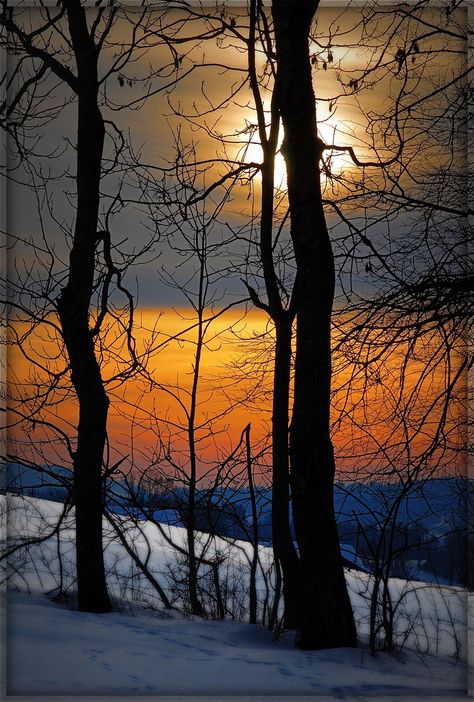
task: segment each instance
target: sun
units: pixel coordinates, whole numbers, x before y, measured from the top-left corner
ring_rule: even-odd
[[[345,151],[327,150],[324,154],[324,160],[329,173],[333,176],[338,176],[353,165],[349,156]],[[260,164],[263,160],[263,153],[262,148],[257,136],[241,145],[238,154],[238,159],[245,163],[253,163]],[[318,136],[327,144],[345,145],[344,132],[337,123],[324,122],[318,124]],[[287,178],[285,161],[281,152],[281,144],[283,140],[283,134],[281,134],[275,158],[274,171],[275,189],[286,189],[287,185]]]
[[[255,163],[260,164],[263,160],[263,151],[260,143],[256,136],[253,140],[246,143],[242,146],[239,152],[239,159],[242,159],[246,163]],[[275,156],[274,171],[275,187],[278,189],[286,188],[286,168],[284,159],[281,153],[281,139]]]

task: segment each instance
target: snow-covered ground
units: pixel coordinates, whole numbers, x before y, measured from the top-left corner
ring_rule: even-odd
[[[117,614],[99,615],[80,613],[52,603],[43,596],[11,592],[8,605],[8,693],[30,695],[80,694],[85,695],[149,694],[246,695],[308,695],[331,694],[348,696],[392,694],[417,696],[429,694],[461,694],[465,688],[465,668],[448,657],[420,657],[406,652],[399,661],[386,655],[370,656],[365,648],[306,652],[297,651],[290,641],[273,641],[267,630],[229,621],[216,622],[163,617],[149,612],[139,612],[134,616]]]
[[[106,557],[109,587],[118,611],[107,615],[83,614],[44,596],[60,584],[58,547],[62,554],[64,591],[73,589],[73,523],[69,515],[60,534],[30,548],[28,554],[13,556],[7,612],[7,693],[13,695],[206,695],[332,695],[347,697],[401,695],[413,699],[435,695],[462,697],[466,689],[466,593],[458,588],[435,587],[398,580],[391,583],[393,596],[397,606],[397,642],[404,645],[398,656],[370,655],[364,642],[367,633],[369,576],[351,571],[346,574],[362,644],[359,649],[342,649],[317,652],[301,652],[294,647],[291,636],[275,641],[268,630],[227,619],[223,621],[202,620],[164,611],[150,585],[137,571],[108,526]],[[177,556],[165,537],[183,544],[184,531],[170,526],[163,534],[153,524],[145,524],[142,535],[132,526],[127,537],[143,557],[149,552],[148,567],[178,604],[180,594],[172,591],[169,577]],[[32,498],[9,498],[8,503],[9,544],[18,536],[44,534],[57,521],[62,505]],[[207,558],[225,551],[225,575],[233,582],[240,576],[241,592],[235,588],[232,596],[245,598],[245,579],[248,569],[249,545],[242,542],[230,545],[220,540],[211,543],[204,535],[201,542]],[[264,546],[259,555],[264,569],[270,563],[271,553]],[[258,584],[262,598],[263,579]]]

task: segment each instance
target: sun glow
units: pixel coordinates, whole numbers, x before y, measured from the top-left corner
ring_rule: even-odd
[[[252,163],[261,164],[263,161],[263,151],[260,142],[256,139],[245,144],[245,145],[241,150],[240,157],[247,163]],[[274,165],[274,181],[276,189],[282,189],[286,188],[286,168],[284,159],[280,149],[281,149],[281,139],[275,156]]]
[[[140,357],[148,350],[153,350],[146,366],[146,376],[105,383],[110,402],[108,428],[111,462],[130,455],[137,465],[148,465],[157,446],[168,442],[183,456],[187,455],[187,417],[196,359],[196,319],[188,308],[136,309],[134,333],[136,351]],[[212,318],[207,342],[202,349],[196,409],[196,432],[203,467],[232,451],[238,443],[244,427],[251,422],[254,445],[264,444],[271,426],[273,369],[273,328],[264,311],[234,308]],[[421,408],[429,405],[431,398],[442,391],[444,381],[443,368],[426,369],[422,361],[405,362],[407,347],[402,346],[382,363],[384,382],[369,382],[365,373],[355,374],[343,353],[333,354],[333,417],[336,429],[334,440],[340,471],[353,469],[358,462],[370,468],[370,456],[377,456],[377,444],[384,441],[395,458],[404,449],[404,428],[395,422],[391,402],[403,376],[403,402],[408,401],[415,389]],[[35,388],[48,386],[50,379],[47,370],[32,366],[30,358],[42,364],[49,358],[49,372],[63,372],[66,362],[62,355],[53,360],[57,342],[45,325],[31,329],[19,321],[14,332],[25,339],[24,355],[16,345],[9,348],[9,383],[10,387],[9,440],[22,446],[24,458],[53,463],[69,461],[61,437],[74,431],[78,421],[77,400],[71,392],[69,374],[61,373],[61,381],[51,390],[50,405],[44,407],[42,417],[47,423],[26,424],[19,421],[26,408],[34,407]],[[441,404],[423,422],[423,431],[410,434],[410,450],[413,455],[422,453],[430,444],[444,408]],[[112,332],[104,345],[102,372],[106,379],[127,367],[127,360]],[[463,407],[455,402],[446,414],[446,431],[455,443]],[[432,340],[423,342],[432,349],[437,341],[435,332]],[[33,398],[25,405],[29,386]],[[119,364],[116,354],[124,360]],[[339,339],[334,331],[335,344]]]
[[[323,158],[326,169],[327,176],[341,176],[344,172],[353,167],[350,157],[346,151],[331,149],[327,149],[324,153]],[[325,121],[318,123],[318,135],[326,145],[334,145],[344,147],[349,145],[344,131],[340,124],[335,122]]]
[[[324,168],[322,170],[322,177],[327,180],[331,176],[336,177],[340,176],[354,166],[347,152],[334,149],[327,149],[323,155]],[[339,124],[326,121],[318,124],[318,135],[326,145],[348,146],[347,139],[344,131]],[[263,151],[259,139],[255,138],[243,144],[238,153],[238,160],[250,164],[254,163],[260,165],[263,161]],[[281,151],[283,135],[280,139],[274,162],[274,184],[276,189],[283,190],[287,188],[287,178],[285,161]]]

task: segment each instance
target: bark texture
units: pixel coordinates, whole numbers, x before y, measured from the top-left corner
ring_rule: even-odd
[[[89,326],[89,312],[93,290],[100,192],[101,168],[104,138],[104,122],[98,106],[97,50],[89,34],[85,11],[79,1],[69,0],[63,3],[67,11],[69,30],[77,66],[77,80],[75,87],[78,99],[77,158],[77,213],[69,266],[69,277],[58,302],[58,311],[71,370],[71,378],[79,402],[79,420],[76,451],[74,459],[74,496],[76,515],[76,545],[78,602],[80,611],[108,612],[111,608],[106,585],[103,554],[102,533],[103,490],[102,481],[102,464],[109,402],[104,387],[94,348],[94,339]]]
[[[285,133],[282,150],[286,162],[292,238],[297,269],[295,297],[296,317],[296,340],[293,414],[290,429],[290,458],[293,513],[300,558],[300,625],[298,643],[301,649],[316,649],[356,645],[356,634],[353,616],[345,582],[333,504],[334,457],[330,434],[331,341],[330,332],[335,280],[333,253],[324,215],[320,182],[321,144],[317,137],[315,99],[312,84],[308,40],[311,22],[318,5],[318,0],[302,0],[293,3],[283,0],[273,0],[272,8],[274,23],[278,72],[277,77],[278,104]]]

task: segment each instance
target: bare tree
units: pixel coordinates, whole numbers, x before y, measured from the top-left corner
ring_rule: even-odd
[[[37,374],[32,379],[33,395],[26,411],[21,381],[16,385],[20,392],[11,411],[12,425],[41,427],[45,434],[44,444],[63,444],[62,459],[71,460],[73,467],[73,500],[76,518],[76,552],[79,609],[90,611],[109,611],[111,607],[105,580],[102,540],[103,473],[107,443],[107,419],[110,401],[105,387],[104,358],[123,366],[106,381],[132,376],[145,357],[138,359],[132,335],[134,299],[122,281],[127,268],[149,244],[126,253],[113,245],[110,221],[125,206],[120,174],[130,150],[119,127],[103,115],[109,105],[111,77],[122,83],[121,71],[134,57],[162,41],[159,28],[147,10],[129,13],[114,8],[86,9],[79,0],[66,0],[57,8],[17,9],[2,3],[2,26],[5,31],[5,47],[16,59],[9,80],[10,100],[2,106],[2,124],[8,134],[11,151],[15,157],[10,170],[11,183],[23,179],[14,172],[27,173],[25,180],[37,199],[39,227],[43,229],[41,244],[27,236],[11,238],[18,250],[26,250],[22,272],[17,264],[15,279],[6,282],[6,306],[16,316],[10,325],[11,340]],[[49,189],[56,179],[39,145],[40,129],[58,120],[72,102],[76,109],[75,174],[71,176],[66,165],[64,177],[73,179],[73,193],[69,196],[75,211],[74,224],[64,223]],[[78,406],[78,425],[63,420],[56,408],[60,401],[71,399],[70,379]],[[55,248],[60,244],[48,233],[49,227],[61,230],[70,244],[65,266]],[[168,63],[151,76],[174,73],[166,85],[174,84],[178,66],[173,55],[170,69]],[[119,19],[129,35],[119,46],[112,35]],[[106,175],[116,193],[107,198],[101,189]],[[46,350],[34,351],[34,335],[45,340]],[[52,161],[62,158],[62,148],[55,146],[50,153]],[[106,135],[112,144],[112,153],[103,147]],[[115,309],[118,295],[126,300],[121,308]],[[107,338],[115,337],[106,354]],[[25,332],[21,325],[25,320],[29,327]],[[100,58],[106,59],[99,69]]]
[[[104,238],[104,248],[108,246],[109,232],[99,235],[98,228],[101,172],[105,131],[104,122],[98,103],[99,83],[97,65],[100,47],[94,37],[95,28],[89,29],[85,11],[79,1],[65,2],[44,27],[28,33],[17,22],[12,8],[3,7],[3,26],[14,38],[26,55],[40,62],[40,76],[49,70],[66,83],[77,98],[78,111],[77,134],[77,213],[69,266],[68,281],[61,291],[57,306],[61,330],[68,355],[72,380],[79,402],[79,419],[77,445],[74,455],[74,502],[76,510],[76,544],[79,609],[100,612],[111,610],[105,580],[102,544],[102,463],[106,434],[108,402],[94,348],[94,335],[89,326],[90,305],[93,293],[96,249],[100,239]],[[64,18],[68,28],[70,45],[75,61],[76,73],[41,46],[37,38],[42,36],[54,22],[59,30],[59,21]],[[38,80],[38,73],[31,80]]]
[[[183,557],[186,571],[186,588],[191,614],[206,616],[206,610],[201,600],[202,570],[211,570],[219,616],[225,612],[219,582],[220,557],[214,562],[207,554],[217,527],[213,523],[214,496],[232,485],[237,465],[236,454],[243,442],[243,438],[227,453],[224,447],[219,446],[219,435],[226,435],[222,425],[232,408],[228,403],[215,413],[208,408],[217,393],[207,382],[203,389],[203,357],[225,343],[225,337],[246,314],[243,309],[234,321],[224,322],[226,313],[244,301],[238,300],[220,307],[222,296],[218,286],[225,270],[221,252],[227,245],[227,234],[223,237],[219,216],[226,197],[189,203],[187,193],[196,191],[197,179],[203,175],[197,166],[193,147],[183,145],[178,134],[176,138],[176,163],[164,182],[155,182],[150,172],[142,182],[144,200],[148,205],[151,218],[161,238],[166,234],[169,250],[181,265],[161,266],[160,275],[162,283],[183,296],[189,312],[178,313],[182,329],[163,342],[153,355],[159,367],[159,351],[171,346],[192,349],[192,359],[188,381],[179,376],[174,383],[167,383],[156,374],[145,372],[143,381],[159,400],[155,410],[143,409],[135,422],[150,428],[157,445],[149,448],[154,454],[142,477],[172,477],[174,488],[173,501],[186,530],[186,548],[175,545]],[[212,445],[223,459],[215,461],[205,455]],[[209,517],[209,537],[204,537],[197,531],[203,531],[203,518]],[[147,511],[148,518],[155,523],[152,512]],[[136,479],[141,480],[138,467]]]
[[[296,339],[294,396],[290,435],[291,479],[294,521],[300,556],[300,592],[301,602],[298,645],[306,649],[356,645],[355,625],[345,582],[334,512],[333,485],[335,471],[334,456],[330,433],[331,336],[331,317],[335,283],[334,260],[323,208],[319,165],[322,154],[322,144],[318,138],[308,43],[311,24],[318,2],[303,2],[296,13],[288,13],[285,4],[275,0],[272,7],[275,31],[278,106],[281,113],[285,135],[282,150],[286,161],[292,238],[296,265]]]
[[[272,320],[275,334],[272,409],[272,538],[275,558],[281,566],[283,578],[284,610],[284,626],[290,629],[297,628],[300,620],[299,607],[299,557],[295,549],[289,523],[290,501],[290,480],[288,438],[292,350],[292,331],[295,312],[294,296],[285,306],[285,292],[281,290],[281,283],[276,268],[274,252],[275,166],[275,157],[279,145],[280,117],[278,106],[277,89],[273,88],[270,109],[270,125],[267,137],[267,117],[265,113],[260,84],[256,68],[256,37],[259,19],[263,26],[259,33],[263,41],[271,74],[275,75],[276,68],[271,48],[271,40],[266,16],[260,3],[254,0],[250,4],[248,48],[248,61],[249,81],[255,105],[259,141],[262,148],[261,179],[261,207],[259,233],[259,250],[267,302],[263,302],[254,290],[248,286],[254,304],[268,313]]]
[[[465,342],[469,331],[471,272],[466,256],[470,235],[467,218],[469,210],[465,195],[467,69],[463,59],[467,28],[464,15],[453,5],[431,10],[422,2],[389,15],[380,7],[363,14],[360,27],[363,44],[374,52],[363,69],[353,71],[339,82],[345,95],[353,91],[363,105],[364,93],[380,80],[390,81],[390,97],[381,108],[366,113],[368,138],[359,148],[371,157],[356,157],[356,148],[335,145],[349,155],[347,171],[330,179],[340,198],[326,197],[327,207],[337,213],[343,226],[332,227],[339,261],[340,302],[333,316],[335,329],[333,350],[336,384],[333,395],[337,431],[347,444],[339,443],[337,457],[351,469],[338,474],[368,484],[365,500],[355,484],[353,488],[362,510],[370,514],[369,522],[376,525],[376,538],[360,523],[361,545],[370,552],[372,572],[370,644],[373,650],[395,647],[395,615],[403,598],[391,582],[397,562],[413,547],[412,536],[406,535],[397,520],[403,503],[409,504],[427,489],[433,479],[463,474],[467,444],[463,426],[466,408],[465,377],[472,364]],[[370,499],[378,480],[385,484],[383,505],[375,515]],[[327,40],[319,39],[324,59],[329,49],[337,51],[337,39],[329,30]],[[426,510],[436,512],[436,505],[427,502]]]

